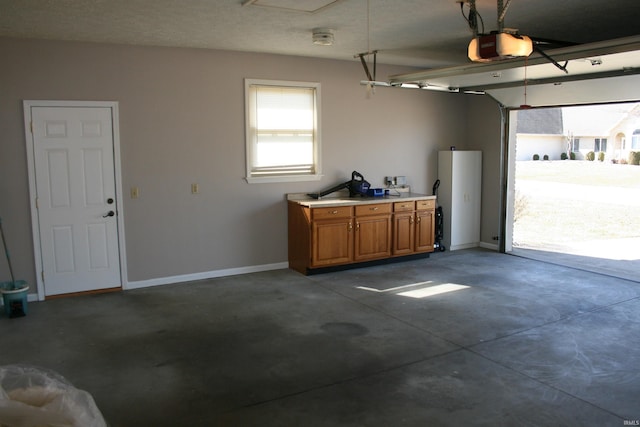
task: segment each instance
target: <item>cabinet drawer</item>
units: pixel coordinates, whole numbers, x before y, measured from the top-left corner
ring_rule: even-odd
[[[327,219],[335,218],[352,217],[352,206],[340,206],[336,207],[312,208],[312,220]]]
[[[393,208],[394,212],[413,211],[415,208],[415,203],[412,201],[408,201],[406,202],[397,202],[393,203]]]
[[[432,200],[420,200],[416,202],[416,210],[426,210],[435,209],[435,200],[431,199]]]
[[[391,203],[381,203],[379,204],[373,204],[361,205],[355,206],[355,215],[358,216],[385,214],[391,213]]]

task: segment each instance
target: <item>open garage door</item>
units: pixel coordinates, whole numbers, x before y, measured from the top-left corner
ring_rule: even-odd
[[[635,280],[640,276],[640,146],[640,103],[619,103],[599,105],[513,110],[509,114],[509,145],[510,149],[507,230],[506,251],[514,254]]]
[[[576,175],[573,182],[555,183],[538,179],[534,166],[578,167],[583,161],[586,139],[582,143],[582,147],[570,146],[562,121],[557,122],[565,139],[563,148],[552,149],[555,143],[547,138],[538,138],[538,146],[517,148],[516,137],[519,111],[537,112],[546,116],[539,120],[554,120],[547,107],[555,107],[632,102],[640,101],[640,35],[613,40],[567,47],[547,52],[557,63],[534,53],[529,57],[415,72],[391,77],[389,81],[392,86],[408,84],[425,89],[489,95],[503,107],[504,131],[502,141],[502,179],[503,183],[500,251],[511,252],[515,246],[529,239],[523,231],[514,229],[514,219],[524,223],[522,215],[523,194],[531,195],[536,192],[548,198],[554,194],[558,202],[531,202],[529,208],[540,223],[532,225],[534,234],[554,230],[554,237],[561,237],[568,234],[581,235],[583,251],[590,233],[600,230],[611,238],[606,242],[590,239],[591,250],[588,256],[548,250],[547,259],[581,268],[594,267],[603,272],[620,276],[623,265],[629,266],[633,280],[640,278],[639,260],[625,246],[628,240],[614,240],[614,236],[622,238],[634,238],[634,230],[640,229],[640,224],[633,214],[612,211],[612,205],[623,205],[628,210],[627,198],[638,200],[638,196],[628,195],[631,189],[627,187],[617,199],[611,200],[619,185],[602,186],[602,178],[594,189],[586,184],[599,179],[593,174],[575,184]],[[605,152],[605,157],[601,163],[597,157],[587,166],[598,166],[620,170],[623,164],[610,161],[622,159],[640,137],[640,129],[636,136],[634,130],[604,135],[589,135],[593,153]],[[563,219],[558,216],[558,212],[567,210],[567,196],[586,192],[584,199]],[[518,151],[532,163],[534,153],[539,156],[539,163],[523,165],[520,171],[515,170]],[[577,219],[583,217],[587,219],[584,231],[568,231]],[[575,160],[562,161],[559,157],[563,150],[570,160],[571,151],[579,157]],[[523,172],[520,183],[523,189],[516,194],[516,177],[519,172]],[[619,263],[613,265],[605,256],[617,258]],[[591,256],[595,251],[604,256],[599,258]],[[617,229],[614,234],[610,224],[612,220]],[[550,158],[543,165],[545,153]],[[554,172],[564,177],[566,171]],[[580,144],[579,137],[570,142]],[[560,224],[560,229],[554,228],[551,224]],[[552,244],[547,240],[546,249]],[[546,252],[540,248],[536,253]]]
[[[488,94],[505,107],[510,108],[592,104],[597,103],[636,101],[640,98],[640,35],[612,40],[571,46],[547,51],[547,58],[535,52],[528,57],[481,63],[474,63],[453,67],[427,70],[406,74],[391,76],[389,82],[392,86],[412,84],[421,88],[452,92]]]

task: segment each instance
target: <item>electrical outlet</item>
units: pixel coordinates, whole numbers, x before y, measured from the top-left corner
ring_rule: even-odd
[[[192,183],[191,186],[191,193],[194,194],[198,194],[199,192],[199,185],[196,183]]]

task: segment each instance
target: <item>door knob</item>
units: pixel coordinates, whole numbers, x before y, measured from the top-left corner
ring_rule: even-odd
[[[108,213],[102,216],[103,218],[112,217],[116,214],[115,213],[114,211],[109,211]]]

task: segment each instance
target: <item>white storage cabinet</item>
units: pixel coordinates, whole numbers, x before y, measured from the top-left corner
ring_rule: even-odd
[[[457,250],[480,246],[481,193],[482,151],[440,151],[438,157],[438,178],[440,182],[437,201],[443,210],[443,243],[447,250]]]

